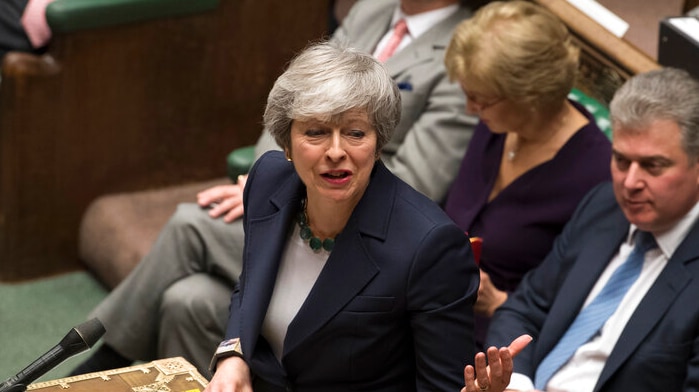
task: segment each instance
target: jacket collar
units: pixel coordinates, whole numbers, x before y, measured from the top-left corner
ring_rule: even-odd
[[[379,271],[377,265],[365,248],[365,237],[371,237],[381,241],[386,239],[398,181],[379,160],[375,166],[370,182],[363,197],[355,208],[344,230],[336,239],[335,247],[311,292],[296,316],[289,326],[284,346],[284,356],[291,352],[333,317],[366,286]],[[251,346],[242,348],[253,353],[272,294],[280,261],[288,238],[288,233],[305,193],[305,188],[298,176],[294,174],[281,183],[277,191],[269,197],[268,211],[255,212],[249,218],[249,229],[246,235],[246,246],[245,251],[246,267],[245,276],[241,277],[243,292],[241,299],[241,340]],[[245,290],[245,286],[255,288]]]
[[[629,228],[629,224],[621,210],[617,208],[603,221],[599,221],[599,226],[594,228],[594,233],[586,233],[589,237],[577,255],[575,264],[567,274],[555,298],[566,299],[555,301],[548,315],[539,336],[545,337],[536,348],[535,363],[540,363],[546,354],[550,352],[566,331],[577,315],[589,293],[626,236]]]
[[[365,287],[379,271],[377,264],[367,250],[365,237],[372,237],[382,242],[386,237],[396,192],[396,180],[379,160],[376,164],[369,185],[342,232],[336,239],[335,247],[317,281],[299,312],[289,326],[284,346],[284,357],[295,349],[331,319]]]
[[[594,390],[599,391],[603,386],[643,342],[653,329],[663,318],[673,302],[690,283],[693,275],[687,268],[687,264],[694,262],[699,258],[696,245],[699,241],[699,227],[696,222],[670,258],[667,264],[636,309],[627,324],[634,327],[624,329],[607,361]]]
[[[537,350],[535,363],[541,363],[544,355],[550,351],[560,339],[574,319],[590,291],[629,232],[629,224],[621,210],[617,209],[596,229],[594,235],[581,251],[578,260],[585,260],[585,264],[578,262],[571,270],[556,297],[561,298],[574,298],[575,302],[559,301],[552,308],[540,335],[547,338]],[[625,328],[608,358],[594,390],[599,391],[603,386],[633,353],[662,318],[676,298],[692,279],[686,265],[699,259],[695,244],[699,241],[699,225],[695,224],[669,260],[667,264],[627,323],[634,328]]]

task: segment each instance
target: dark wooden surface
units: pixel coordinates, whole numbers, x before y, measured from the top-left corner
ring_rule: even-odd
[[[599,3],[624,20],[629,24],[629,28],[623,38],[634,45],[652,58],[657,60],[660,21],[668,17],[682,15],[686,4],[685,0],[664,0],[660,1],[638,0],[598,0]]]
[[[571,4],[566,0],[534,0],[534,2],[547,8],[563,20],[571,32],[576,42],[581,48],[579,79],[576,86],[588,95],[603,103],[608,104],[617,88],[626,80],[635,74],[648,71],[659,67],[656,61],[625,39],[617,37]]]
[[[225,176],[225,157],[233,148],[254,143],[261,129],[261,116],[270,87],[294,53],[325,34],[328,11],[326,1],[222,0],[217,11],[202,14],[73,32],[55,36],[47,54],[42,57],[19,53],[9,53],[3,62],[0,89],[0,281],[15,281],[82,268],[77,259],[77,232],[80,218],[89,202],[103,194],[148,189]]]

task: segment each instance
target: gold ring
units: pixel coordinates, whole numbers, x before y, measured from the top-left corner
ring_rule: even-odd
[[[479,385],[479,389],[482,391],[487,391],[489,388],[489,386],[484,386],[486,387]]]

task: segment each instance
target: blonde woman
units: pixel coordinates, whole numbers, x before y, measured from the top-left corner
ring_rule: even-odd
[[[542,261],[585,193],[598,183],[609,179],[610,143],[597,126],[592,116],[581,106],[567,99],[576,77],[579,50],[572,42],[566,26],[555,16],[542,7],[527,1],[498,2],[487,5],[457,27],[446,53],[446,65],[450,78],[459,82],[467,97],[467,110],[478,115],[480,120],[445,204],[446,213],[469,235],[484,238],[480,260],[481,282],[476,310],[476,333],[479,344],[483,341],[489,318],[518,285],[523,275]]]

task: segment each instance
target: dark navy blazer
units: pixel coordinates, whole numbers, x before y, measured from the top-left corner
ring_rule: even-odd
[[[394,176],[379,162],[375,165],[369,185],[341,234],[337,236],[334,249],[304,304],[289,326],[284,345],[282,363],[278,362],[260,331],[272,293],[281,256],[306,189],[294,169],[280,151],[263,154],[251,171],[245,189],[245,210],[244,223],[246,232],[243,269],[238,286],[233,294],[226,338],[240,337],[245,358],[255,378],[296,391],[458,391],[463,384],[463,366],[473,361],[473,308],[479,284],[478,273],[465,235],[436,204]]]

